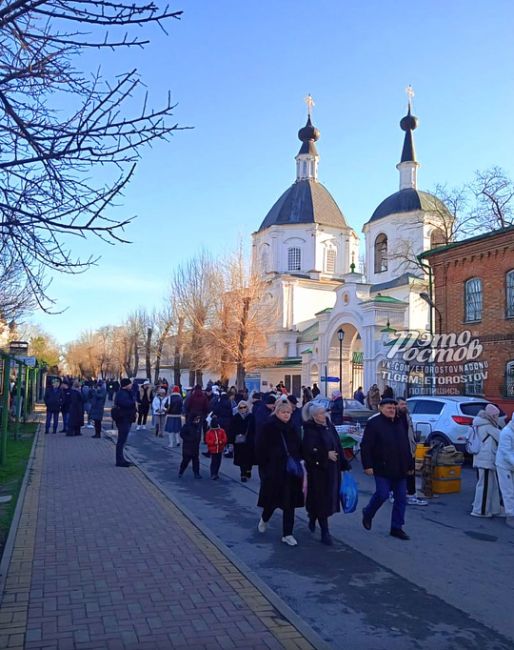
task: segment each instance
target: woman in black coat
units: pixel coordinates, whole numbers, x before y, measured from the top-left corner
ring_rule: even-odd
[[[307,492],[306,507],[309,517],[309,529],[314,532],[317,519],[321,529],[321,541],[328,545],[332,545],[332,539],[329,533],[328,524],[328,517],[335,513],[340,511],[340,501],[341,471],[348,471],[350,467],[344,456],[339,437],[333,425],[328,418],[328,414],[324,406],[315,402],[310,402],[303,407],[304,433],[302,444],[307,473]]]
[[[234,465],[240,467],[241,481],[246,482],[251,476],[252,467],[255,463],[255,422],[253,414],[249,410],[249,406],[246,401],[242,400],[238,402],[237,412],[232,419],[228,433],[228,442],[234,446]]]
[[[70,395],[69,414],[68,419],[67,436],[76,436],[81,435],[81,428],[84,424],[84,406],[79,382],[74,380]]]
[[[283,509],[283,531],[282,542],[295,547],[298,541],[293,537],[294,517],[294,509],[304,505],[303,486],[303,479],[287,473],[286,468],[288,455],[299,461],[301,457],[301,441],[299,435],[290,424],[292,409],[289,402],[278,400],[272,415],[265,423],[261,432],[256,441],[256,458],[260,468],[261,484],[258,501],[258,506],[264,508],[258,526],[259,533],[265,533],[267,524],[276,508]]]

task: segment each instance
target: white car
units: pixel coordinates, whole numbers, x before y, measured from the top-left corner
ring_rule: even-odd
[[[453,444],[459,451],[464,451],[465,439],[468,427],[472,424],[473,418],[490,402],[481,397],[449,396],[418,396],[409,398],[407,402],[415,430],[419,435],[421,440],[433,444],[442,442],[446,445]],[[505,426],[505,414],[500,408],[500,425]]]

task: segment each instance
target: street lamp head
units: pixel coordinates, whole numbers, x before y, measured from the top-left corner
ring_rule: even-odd
[[[341,343],[344,339],[345,334],[343,329],[341,328],[340,328],[337,333],[338,338]]]
[[[434,307],[434,305],[433,301],[429,295],[429,294],[425,292],[421,292],[419,295],[422,300],[426,302],[429,306]]]

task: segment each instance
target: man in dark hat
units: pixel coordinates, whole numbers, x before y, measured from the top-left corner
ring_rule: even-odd
[[[396,411],[397,401],[391,398],[383,398],[379,403],[379,413],[369,419],[366,425],[361,445],[361,457],[364,470],[366,474],[375,478],[375,491],[368,504],[363,510],[362,524],[367,531],[371,529],[374,515],[388,498],[392,490],[394,499],[392,511],[390,535],[403,540],[408,540],[409,536],[403,531],[406,503],[407,475],[414,470],[414,461],[411,453],[409,439],[405,429],[396,417]]]
[[[118,431],[118,435],[116,447],[116,467],[130,467],[132,464],[124,458],[124,449],[132,423],[136,421],[136,405],[132,390],[132,383],[131,379],[125,378],[120,381],[120,390],[116,393],[112,415]]]

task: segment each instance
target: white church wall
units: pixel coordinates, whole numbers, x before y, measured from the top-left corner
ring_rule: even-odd
[[[331,286],[325,290],[320,290],[320,288],[312,288],[300,285],[296,285],[294,289],[293,314],[293,323],[297,324],[310,319],[318,312],[324,309],[333,307],[336,300],[336,295]]]

